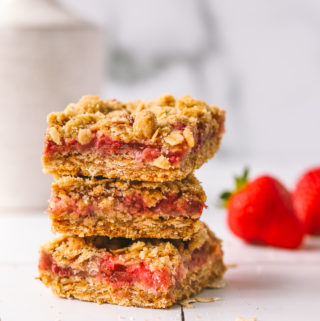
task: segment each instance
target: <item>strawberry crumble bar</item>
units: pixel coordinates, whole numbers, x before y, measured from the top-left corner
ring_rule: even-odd
[[[183,180],[179,181],[158,183],[154,182],[124,181],[114,179],[74,177],[66,177],[58,178],[52,185],[52,193],[47,212],[51,215],[53,231],[69,235],[87,236],[94,235],[105,235],[110,237],[143,238],[160,238],[189,239],[202,227],[199,221],[206,199],[205,194],[198,180],[192,174]]]
[[[105,236],[86,237],[82,238],[75,236],[64,236],[43,246],[40,251],[39,265],[40,279],[46,286],[51,287],[53,292],[60,297],[80,299],[86,301],[152,308],[165,308],[202,290],[206,285],[223,276],[225,269],[222,258],[223,254],[219,240],[205,226],[192,240],[185,242],[178,240],[167,240],[143,239],[135,241],[123,238],[111,239]]]
[[[45,143],[43,155],[44,172],[60,175],[82,176],[100,176],[125,180],[134,180],[159,182],[166,181],[181,180],[212,157],[218,149],[224,130],[225,112],[216,106],[209,106],[205,102],[186,96],[176,99],[170,95],[164,95],[153,101],[139,101],[123,103],[116,100],[101,100],[95,96],[85,96],[76,104],[69,105],[63,112],[51,113],[48,117],[48,127],[45,137]]]

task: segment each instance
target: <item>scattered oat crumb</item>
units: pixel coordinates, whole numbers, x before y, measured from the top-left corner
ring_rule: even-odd
[[[185,308],[192,309],[194,308],[192,304],[191,305],[189,301],[187,302],[183,301],[179,303]]]
[[[195,316],[198,320],[199,316],[197,313]]]
[[[120,320],[124,320],[126,318],[124,316],[120,315],[118,315],[118,319]]]
[[[238,267],[237,266],[237,264],[228,264],[226,265],[227,269],[234,268]]]
[[[192,303],[200,302],[203,303],[214,302],[220,299],[221,298],[215,297],[196,297],[198,298],[187,299],[180,302],[180,303],[183,307],[192,309],[193,307]]]
[[[215,297],[198,297],[197,299],[196,297],[196,302],[206,303],[209,302],[213,302],[219,300],[219,298]]]
[[[246,319],[241,317],[237,317],[235,321],[257,321],[256,317],[250,319]]]
[[[224,288],[227,284],[227,282],[223,280],[217,280],[219,281],[215,281],[207,284],[206,286],[207,288],[216,289]]]

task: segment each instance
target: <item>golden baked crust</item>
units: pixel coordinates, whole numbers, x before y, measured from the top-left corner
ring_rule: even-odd
[[[52,231],[68,235],[88,236],[101,235],[113,238],[118,237],[122,237],[134,239],[144,238],[148,238],[167,239],[165,238],[188,240],[201,229],[201,225],[200,220],[183,217],[172,217],[164,215],[140,216],[131,216],[124,214],[118,214],[115,216],[99,216],[82,218],[82,217],[73,219],[67,216],[66,215],[64,220],[61,216],[58,219],[54,214],[50,214],[50,218],[52,219]]]
[[[147,203],[151,205],[157,200],[162,199],[164,194],[180,194],[186,198],[194,197],[205,202],[206,198],[205,194],[197,178],[192,173],[184,179],[179,181],[153,182],[135,181],[115,179],[99,177],[92,178],[88,177],[82,177],[62,176],[64,177],[55,176],[55,180],[52,184],[52,191],[57,195],[65,194],[66,195],[71,195],[75,197],[79,194],[84,194],[89,196],[87,197],[108,196],[120,193],[127,193],[136,192],[142,195]]]
[[[123,305],[156,308],[163,308],[168,307],[180,300],[197,293],[209,283],[223,276],[225,269],[222,259],[222,252],[220,242],[205,226],[191,241],[185,242],[178,240],[160,240],[144,239],[137,241],[125,239],[111,239],[104,237],[92,237],[84,238],[64,236],[45,245],[41,249],[41,256],[50,257],[50,266],[46,266],[40,260],[39,265],[40,279],[46,286],[51,287],[54,293],[64,298],[76,298],[82,300]],[[122,265],[116,267],[115,272],[108,272],[108,280],[114,281],[118,271],[129,271],[131,266],[145,265],[143,272],[148,271],[164,273],[169,276],[167,287],[160,286],[156,288],[145,288],[142,282],[130,282],[119,287],[101,277],[100,267],[102,263],[101,259],[107,257]]]
[[[64,112],[49,114],[48,119],[48,128],[45,138],[45,150],[43,156],[44,171],[62,176],[67,175],[101,176],[126,180],[162,181],[182,179],[209,159],[218,150],[224,129],[225,112],[216,106],[209,106],[205,102],[186,96],[176,99],[170,95],[164,95],[153,101],[141,101],[122,103],[115,100],[107,100],[103,101],[94,96],[85,96],[76,104],[69,105]],[[104,149],[100,147],[101,140],[109,147]],[[148,156],[143,154],[144,150],[150,148]]]

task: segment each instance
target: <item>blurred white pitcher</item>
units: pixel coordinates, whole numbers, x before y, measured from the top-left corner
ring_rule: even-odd
[[[0,137],[0,209],[29,209],[45,207],[50,191],[50,182],[53,177],[42,174],[41,157],[44,135],[46,127],[46,117],[49,112],[62,110],[67,103],[76,101],[84,94],[98,94],[102,85],[104,52],[102,32],[94,26],[75,17],[66,11],[54,0],[0,0],[0,108],[1,114]]]

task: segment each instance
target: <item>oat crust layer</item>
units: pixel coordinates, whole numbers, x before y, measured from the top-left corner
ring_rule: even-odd
[[[132,217],[122,214],[114,218],[112,217],[92,217],[75,219],[57,220],[51,216],[52,222],[52,231],[55,233],[61,233],[66,235],[91,236],[98,235],[107,236],[113,238],[118,237],[122,237],[134,239],[145,238],[168,239],[175,239],[190,240],[194,234],[198,232],[203,227],[199,220],[182,217],[170,217],[155,215],[147,217],[139,216]]]

